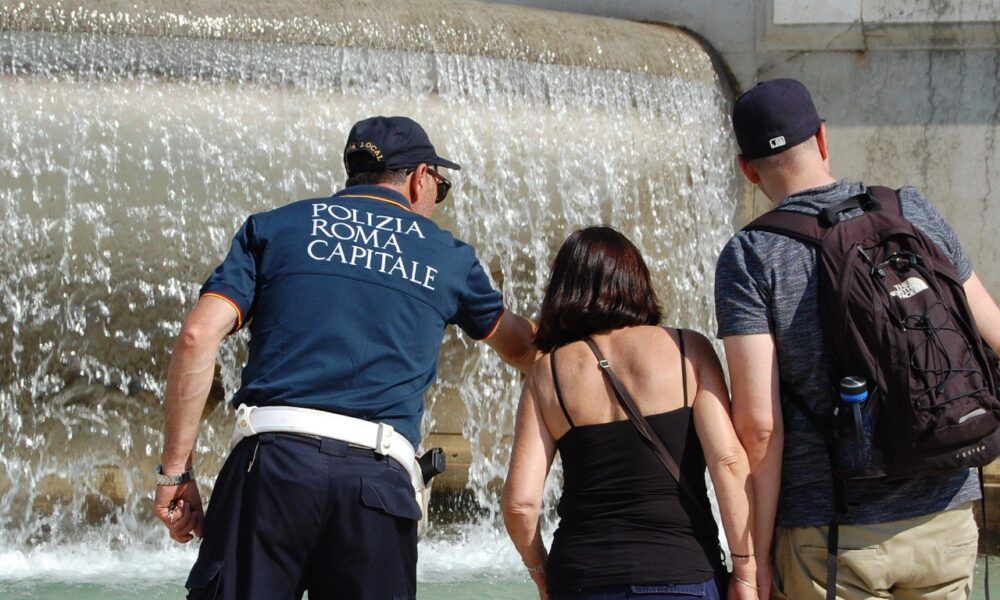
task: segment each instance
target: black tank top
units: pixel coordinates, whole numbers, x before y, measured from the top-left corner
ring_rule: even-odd
[[[554,353],[551,357],[557,398],[571,429],[556,442],[563,464],[563,489],[557,510],[560,520],[546,565],[548,590],[561,591],[597,586],[662,583],[695,583],[708,580],[723,570],[714,531],[699,518],[699,514],[629,420],[575,426],[562,399]],[[645,417],[680,466],[682,476],[696,492],[705,511],[710,511],[704,475],[706,466],[702,449],[696,434],[685,386],[684,407]],[[685,356],[681,337],[681,365],[684,369]]]

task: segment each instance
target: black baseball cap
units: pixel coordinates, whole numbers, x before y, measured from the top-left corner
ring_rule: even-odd
[[[761,82],[738,98],[734,105],[732,119],[734,131],[742,156],[747,159],[757,159],[777,154],[799,144],[815,135],[823,121],[818,114],[808,90],[800,81],[788,78],[780,78]]]
[[[377,171],[412,168],[422,163],[452,169],[460,169],[460,165],[438,156],[425,131],[421,126],[410,118],[399,116],[388,117],[376,116],[357,122],[350,131],[344,153],[344,162],[348,177],[361,173]]]

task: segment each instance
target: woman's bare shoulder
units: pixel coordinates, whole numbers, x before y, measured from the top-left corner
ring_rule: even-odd
[[[709,338],[704,334],[696,330],[683,328],[679,328],[679,331],[683,332],[685,347],[686,351],[688,348],[701,353],[706,353],[716,354],[715,348]]]

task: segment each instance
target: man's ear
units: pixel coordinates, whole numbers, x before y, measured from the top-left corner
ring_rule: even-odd
[[[825,161],[829,159],[826,135],[826,131],[825,124],[821,123],[816,135],[816,139],[821,158]]]
[[[416,204],[420,197],[420,192],[424,184],[424,175],[427,170],[427,164],[420,163],[413,171],[410,176],[408,188],[409,194],[409,198],[411,205]]]
[[[741,155],[737,155],[737,162],[746,179],[752,184],[755,185],[759,184],[761,180],[759,173],[752,163]]]

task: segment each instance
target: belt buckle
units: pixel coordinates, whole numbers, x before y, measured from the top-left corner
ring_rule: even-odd
[[[394,433],[394,429],[392,426],[382,423],[378,423],[378,428],[376,438],[376,442],[374,450],[377,454],[383,455],[387,454],[391,446],[391,439]]]
[[[250,415],[257,406],[249,406],[245,404],[241,404],[237,409],[236,413],[237,421],[237,427],[243,434],[246,437],[257,434],[256,433],[251,424]]]

